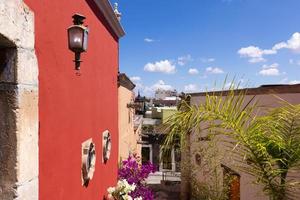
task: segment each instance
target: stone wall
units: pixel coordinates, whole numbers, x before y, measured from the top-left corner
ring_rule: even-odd
[[[209,140],[209,142],[203,139],[206,134],[204,130],[200,134],[194,131],[191,135],[190,140],[191,145],[190,148],[190,161],[191,177],[194,177],[196,181],[193,185],[200,184],[198,185],[205,185],[214,184],[214,187],[218,183],[221,190],[223,186],[223,167],[220,165],[222,164],[232,169],[240,175],[240,198],[243,200],[267,200],[268,198],[263,192],[262,185],[254,184],[255,178],[237,168],[237,164],[234,160],[232,154],[230,153],[230,149],[226,148],[224,144],[219,141],[225,140],[224,136],[217,137],[218,140],[215,142],[216,148],[207,148],[208,144],[215,143]],[[276,95],[270,94],[246,95],[245,98],[245,102],[249,101],[253,98],[258,101],[260,107],[258,115],[262,115],[269,110],[267,108],[273,108],[278,107],[282,105],[279,99],[282,99],[292,104],[300,104],[300,90],[299,93],[288,93],[290,92],[275,94]],[[195,96],[197,95],[191,97],[191,105],[197,105],[201,103],[205,102],[205,96]],[[196,154],[200,154],[200,163],[197,163]],[[211,169],[216,169],[216,174],[215,172]],[[205,130],[205,126],[201,128]],[[299,174],[296,175],[299,177]]]
[[[32,13],[22,0],[0,0],[0,199],[8,200],[12,199],[33,200],[38,199],[38,68],[37,61],[34,49],[34,18]]]

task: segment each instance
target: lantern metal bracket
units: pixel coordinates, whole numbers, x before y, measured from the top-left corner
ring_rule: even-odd
[[[83,25],[84,21],[86,18],[86,17],[80,14],[77,13],[72,16],[74,25]]]
[[[80,63],[82,62],[81,59],[81,53],[79,52],[75,52],[75,61],[74,59],[75,64],[75,68],[76,70],[80,70]]]

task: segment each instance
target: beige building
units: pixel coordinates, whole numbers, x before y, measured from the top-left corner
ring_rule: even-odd
[[[171,97],[176,97],[177,95],[177,91],[175,90],[169,90],[157,89],[155,92],[155,99],[158,100],[162,100],[167,99]]]
[[[133,90],[135,86],[128,77],[124,73],[120,73],[118,79],[118,107],[119,115],[118,113],[119,123],[119,156],[120,160],[126,159],[129,155],[134,154],[141,155],[141,145],[139,144],[141,131],[142,121],[142,116],[135,116],[135,106],[134,102],[135,96]]]
[[[185,156],[185,158],[189,160],[184,162],[190,162],[190,167],[188,168],[189,178],[193,178],[193,180],[182,180],[182,189],[188,197],[191,189],[196,185],[203,189],[203,185],[208,188],[217,187],[214,189],[223,190],[223,182],[226,174],[230,174],[234,178],[235,182],[230,189],[236,191],[236,197],[239,196],[241,197],[232,199],[251,200],[268,200],[268,197],[265,196],[262,191],[262,187],[253,183],[255,179],[251,176],[239,170],[236,166],[228,151],[221,143],[217,143],[217,148],[214,150],[207,150],[208,140],[203,135],[199,136],[199,134],[193,133],[190,136],[190,148],[187,150],[191,156]],[[266,109],[280,106],[279,98],[280,98],[292,104],[300,104],[300,84],[296,85],[267,85],[256,88],[247,89],[246,102],[254,97],[259,103],[261,107],[260,114],[264,113]],[[195,93],[191,95],[191,105],[198,105],[205,100],[206,93]],[[214,95],[220,95],[222,92],[215,92]],[[226,96],[226,91],[222,91],[223,95]],[[214,186],[210,185],[214,183]]]

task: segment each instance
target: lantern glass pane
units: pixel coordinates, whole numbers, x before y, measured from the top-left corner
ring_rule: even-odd
[[[80,27],[75,26],[68,29],[70,30],[68,32],[69,36],[69,48],[73,51],[77,52],[81,52],[84,51],[83,48],[83,34],[84,30]]]
[[[83,50],[86,51],[87,50],[88,42],[88,30],[84,30],[84,35],[83,46]]]

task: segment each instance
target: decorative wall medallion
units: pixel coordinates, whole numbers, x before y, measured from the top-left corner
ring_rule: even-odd
[[[107,130],[103,132],[102,139],[103,156],[102,162],[106,164],[110,157],[111,151],[111,136],[108,130]]]
[[[88,186],[89,182],[93,177],[93,176],[95,169],[96,158],[95,147],[94,143],[93,143],[91,138],[83,143],[82,144],[82,164],[81,168],[82,172],[82,185],[86,187]]]

